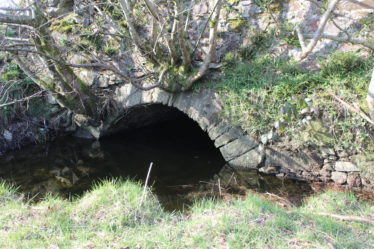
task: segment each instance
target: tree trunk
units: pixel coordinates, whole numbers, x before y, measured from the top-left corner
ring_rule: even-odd
[[[369,85],[368,93],[367,98],[367,102],[369,110],[369,116],[370,116],[372,121],[374,121],[374,68],[373,71],[371,81]]]

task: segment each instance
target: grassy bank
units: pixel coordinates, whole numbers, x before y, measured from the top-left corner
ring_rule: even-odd
[[[309,199],[304,206],[286,210],[256,195],[248,195],[244,200],[221,201],[207,200],[196,202],[186,214],[164,212],[156,197],[148,191],[142,205],[139,204],[142,197],[142,185],[129,181],[107,181],[97,185],[82,197],[71,200],[66,200],[50,197],[39,203],[33,204],[22,201],[22,197],[16,191],[5,184],[0,184],[0,248],[7,248],[333,248],[371,248],[374,243],[374,227],[360,223],[341,221],[314,214],[321,211],[338,214],[355,215],[364,217],[374,213],[374,207],[364,203],[359,203],[351,194],[328,192]]]
[[[295,62],[289,59],[275,58],[268,54],[261,56],[254,56],[252,47],[240,49],[236,54],[230,53],[226,55],[223,69],[224,77],[209,84],[209,87],[214,88],[222,97],[224,104],[223,117],[242,127],[249,133],[259,138],[264,135],[269,135],[271,140],[277,140],[281,137],[290,138],[292,147],[308,146],[321,147],[332,147],[338,150],[354,150],[355,152],[374,151],[374,134],[371,125],[358,114],[347,109],[338,99],[342,100],[350,105],[367,112],[366,96],[374,62],[373,57],[365,58],[355,52],[335,53],[327,58],[321,58],[318,62],[320,69],[310,70],[304,69]],[[263,46],[264,41],[256,46]]]

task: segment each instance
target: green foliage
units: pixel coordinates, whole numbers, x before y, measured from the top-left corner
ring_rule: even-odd
[[[7,37],[15,37],[18,35],[16,33],[11,30],[6,30],[5,35]]]
[[[0,104],[4,104],[1,101],[9,102],[15,100],[20,99],[26,96],[29,96],[36,92],[40,90],[38,86],[29,78],[22,72],[18,65],[13,62],[6,62],[3,67],[3,72],[0,76],[0,84],[8,90],[2,93],[7,97],[0,96]],[[26,102],[21,102],[11,105],[5,106],[0,109],[0,125],[5,125],[9,124],[13,120],[18,119],[25,116],[38,113],[39,114],[33,117],[47,116],[49,112],[44,100],[35,98],[30,100]]]
[[[0,74],[0,78],[7,81],[11,80],[15,80],[20,78],[22,74],[17,64],[13,63],[14,62],[9,62],[4,65],[4,72],[1,76]]]
[[[326,77],[343,76],[347,76],[350,74],[355,73],[359,71],[363,71],[371,68],[372,62],[366,59],[361,57],[353,52],[337,52],[332,55],[326,60],[324,59],[320,61],[321,72],[322,76]]]
[[[114,21],[119,21],[123,19],[123,13],[119,8],[114,5],[110,4],[107,5],[109,6],[102,6],[102,9],[103,7],[105,13],[109,15]]]
[[[247,23],[246,19],[239,17],[235,18],[230,18],[228,21],[230,27],[234,32],[238,32],[247,25]],[[211,26],[214,26],[214,23],[210,23]]]
[[[360,19],[359,22],[361,24],[363,29],[366,30],[370,30],[368,31],[372,30],[372,28],[374,24],[374,14],[370,14]]]
[[[231,4],[235,4],[240,2],[240,0],[229,0],[227,1]]]
[[[244,47],[240,47],[238,50],[238,54],[240,58],[244,61],[248,61],[252,59],[258,54],[265,51],[266,49],[270,48],[273,42],[273,36],[272,32],[254,31],[253,30],[253,35],[251,35],[250,41],[250,45]]]
[[[61,39],[60,42],[60,44],[64,46],[68,46],[72,44],[71,43],[68,39]]]
[[[103,49],[103,50],[107,55],[112,56],[118,53],[119,51],[119,46],[118,42],[115,42],[117,41],[110,39],[112,40],[108,40],[105,45]]]
[[[99,51],[103,49],[103,40],[104,36],[100,34],[93,33],[92,31],[88,30],[84,30],[85,32],[81,34],[81,38],[75,49],[76,51],[80,51],[93,50]]]
[[[70,15],[69,15],[60,20],[54,21],[51,26],[51,29],[58,32],[63,33],[71,33],[71,32],[81,26],[77,23],[76,16],[76,14],[72,14]]]
[[[110,56],[112,56],[116,54],[116,52],[117,54],[119,50],[117,48],[109,46],[105,46],[104,48],[104,52]]]
[[[225,54],[223,59],[222,62],[223,68],[226,69],[234,67],[234,65],[236,65],[238,59],[236,54],[232,53],[233,52],[229,52]]]
[[[301,45],[297,36],[295,33],[291,33],[293,34],[283,34],[279,35],[279,37],[285,44],[297,47],[297,48],[301,48]]]
[[[275,13],[280,13],[283,7],[283,4],[287,2],[287,0],[254,0],[254,3],[262,9],[265,10]]]

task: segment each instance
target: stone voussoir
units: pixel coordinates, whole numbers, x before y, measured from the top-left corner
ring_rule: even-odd
[[[210,139],[214,141],[215,140],[220,136],[226,132],[230,129],[230,125],[226,122],[224,121],[212,126],[211,127],[210,129],[209,127],[207,131],[210,138]]]
[[[244,134],[243,130],[239,127],[231,127],[228,131],[224,133],[215,140],[215,145],[217,148],[221,147],[238,138],[244,135]]]
[[[238,168],[245,169],[258,169],[258,168],[264,159],[265,155],[262,148],[259,146],[255,148],[232,160],[228,162],[231,166]]]
[[[248,136],[243,136],[231,142],[220,148],[220,150],[222,154],[226,161],[229,161],[238,157],[249,151],[255,147],[259,145],[259,143],[254,139]]]

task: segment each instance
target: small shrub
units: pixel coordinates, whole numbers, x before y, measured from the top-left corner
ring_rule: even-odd
[[[249,61],[253,59],[256,55],[256,54],[260,53],[269,48],[270,48],[273,41],[273,34],[270,32],[254,31],[254,33],[251,37],[251,44],[245,47],[243,47],[239,48],[238,53],[239,57],[244,61]]]
[[[368,68],[369,65],[368,60],[361,57],[354,52],[340,52],[332,54],[327,60],[321,60],[320,63],[322,77],[323,76],[345,75],[350,74],[354,72],[362,71]]]
[[[53,22],[51,27],[52,29],[53,30],[62,33],[70,33],[76,28],[78,24],[76,20],[71,16],[69,16],[65,18],[64,19]]]
[[[235,32],[239,32],[247,23],[247,22],[244,18],[238,17],[237,18],[233,18],[228,20],[229,25],[232,31],[233,30]]]
[[[116,54],[117,52],[118,54],[118,49],[110,46],[105,46],[104,49],[104,51],[107,55],[112,56]]]

